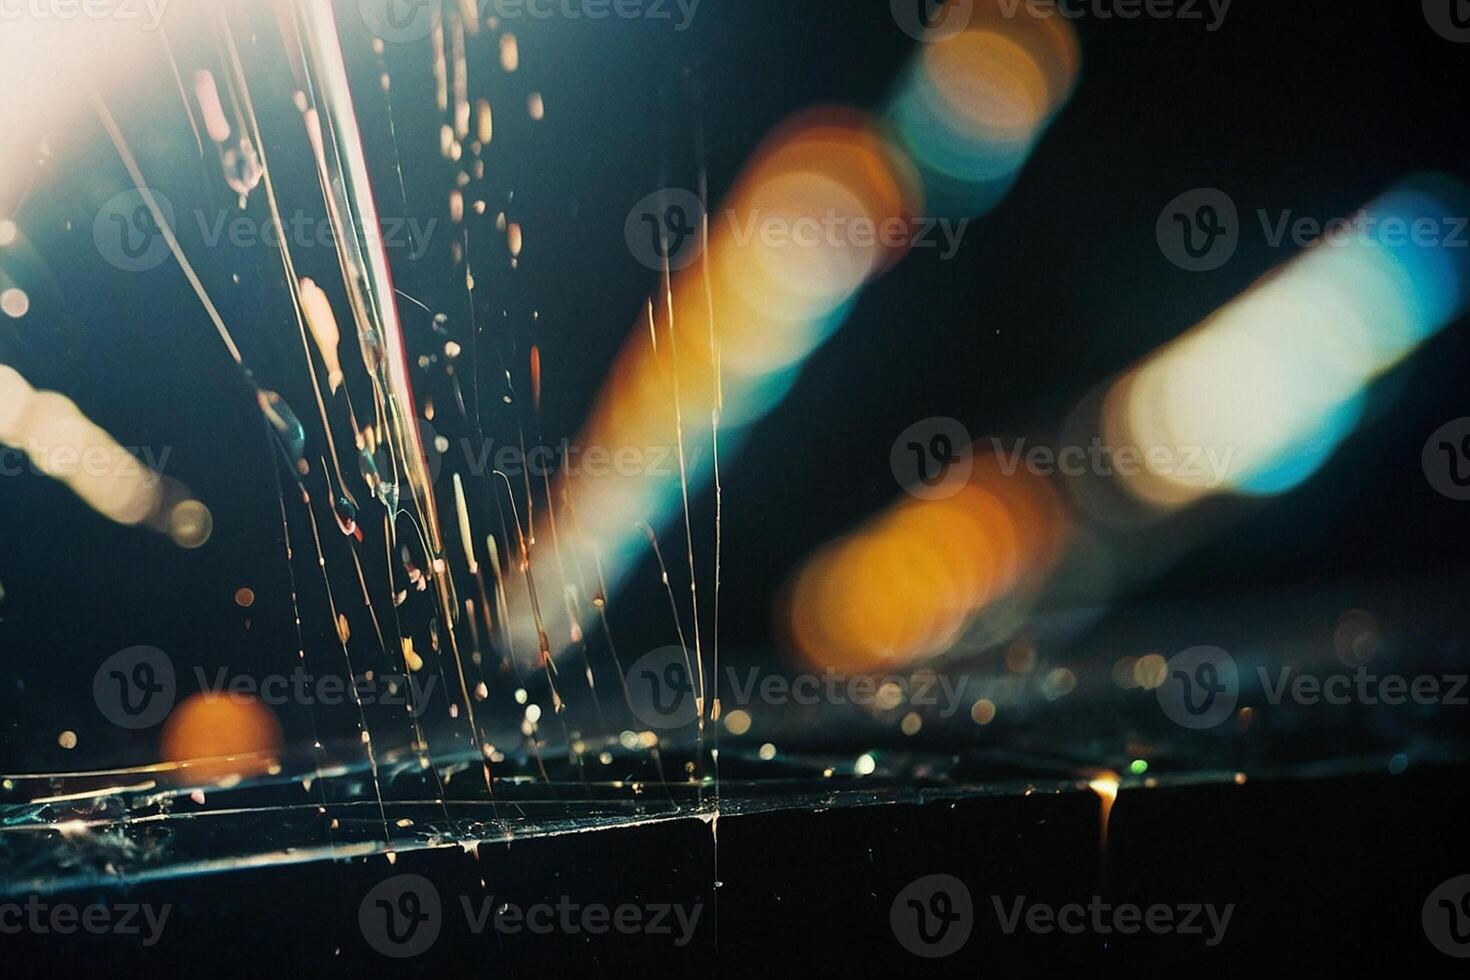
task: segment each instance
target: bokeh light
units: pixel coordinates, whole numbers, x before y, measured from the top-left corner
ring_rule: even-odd
[[[850,534],[817,550],[798,570],[788,588],[781,617],[797,650],[813,665],[845,674],[906,667],[948,650],[990,605],[1038,581],[1053,567],[1071,530],[1057,495],[1047,480],[1020,469],[1010,473],[994,454],[976,455],[969,481],[955,495],[942,499],[904,498]]]
[[[782,397],[805,359],[829,336],[862,286],[901,258],[909,243],[910,219],[923,208],[911,166],[882,140],[871,119],[854,109],[822,108],[803,113],[777,128],[755,155],[725,204],[709,216],[707,246],[701,260],[676,274],[635,325],[578,443],[590,447],[682,448],[685,459],[709,459],[717,414],[724,454],[738,446],[739,429],[765,415]],[[619,559],[647,546],[636,526],[677,503],[682,482],[668,473],[614,471],[597,474],[585,471],[570,482],[569,505],[577,527],[614,576],[627,564]],[[896,247],[865,231],[897,223],[904,229],[903,244]],[[709,478],[705,471],[687,474],[691,483]],[[821,230],[799,241],[802,230]]]
[[[1470,295],[1470,250],[1452,247],[1453,215],[1464,214],[1470,190],[1446,177],[1418,177],[1398,185],[1285,266],[1266,277],[1201,324],[1148,358],[1114,383],[1103,404],[1103,432],[1109,445],[1138,447],[1146,463],[1141,473],[1125,477],[1127,488],[1140,499],[1172,510],[1219,491],[1268,496],[1295,488],[1319,470],[1360,420],[1367,387],[1462,312]],[[1185,469],[1159,464],[1197,450],[1229,463],[1222,476],[1207,467]]]
[[[35,471],[65,484],[94,511],[111,520],[124,525],[139,525],[157,516],[174,488],[88,418],[72,400],[56,392],[35,390],[14,368],[0,364],[0,442],[24,451]]]
[[[904,148],[918,164],[930,202],[944,213],[978,215],[992,208],[1006,192],[1054,115],[1071,95],[1081,63],[1075,31],[1065,18],[1042,15],[1026,4],[1008,5],[1001,0],[974,0],[966,31],[924,44],[893,98],[888,113]]]
[[[214,781],[255,774],[265,770],[283,746],[282,731],[271,709],[258,700],[241,696],[200,692],[176,706],[164,724],[161,745],[162,759],[167,762],[188,763],[187,772],[197,778]]]

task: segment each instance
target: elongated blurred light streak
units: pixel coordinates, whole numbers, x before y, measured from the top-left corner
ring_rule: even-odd
[[[804,561],[787,587],[781,615],[795,648],[814,666],[846,673],[903,668],[949,650],[990,606],[1038,583],[1051,570],[1072,530],[1060,499],[1047,480],[1021,469],[1011,472],[999,458],[975,446],[970,476],[948,496],[931,500],[905,496],[849,534],[822,547]]]
[[[576,445],[614,454],[630,450],[644,459],[677,447],[680,472],[580,472],[569,477],[565,503],[573,533],[597,558],[613,588],[646,546],[640,523],[660,528],[713,473],[708,459],[718,430],[722,460],[737,452],[745,432],[784,399],[808,359],[843,322],[865,284],[898,262],[913,244],[913,219],[925,213],[925,195],[937,190],[966,214],[979,213],[997,201],[1074,85],[1079,59],[1073,29],[1062,18],[1003,17],[993,0],[967,31],[945,42],[922,45],[883,126],[855,110],[827,108],[799,115],[778,128],[755,155],[722,208],[709,216],[707,248],[699,262],[668,278],[666,291],[634,328]],[[985,205],[976,202],[976,184],[984,184]],[[1004,161],[994,165],[981,158],[999,153]],[[800,232],[823,229],[797,244]],[[767,236],[773,225],[786,237]]]
[[[756,227],[768,221],[789,229],[801,221],[834,215],[842,222],[908,221],[920,206],[909,166],[877,136],[866,118],[852,110],[817,110],[788,122],[760,149],[722,210],[710,217],[709,244],[701,263],[708,263],[709,290],[700,263],[683,270],[634,328],[577,446],[614,454],[627,450],[641,457],[633,469],[579,467],[568,483],[572,523],[604,562],[610,578],[617,579],[647,544],[637,524],[663,525],[680,501],[681,484],[672,453],[681,447],[692,485],[709,479],[714,417],[719,414],[723,454],[733,448],[723,434],[757,420],[776,404],[805,360],[841,322],[862,284],[894,263],[901,252],[879,242],[821,241],[808,247],[768,238]]]
[[[149,524],[164,531],[173,515],[161,513],[167,507],[187,506],[186,511],[203,509],[198,502],[172,499],[177,494],[165,493],[165,480],[89,419],[71,399],[54,391],[36,391],[16,369],[0,363],[0,442],[26,453],[37,471],[64,484],[97,513],[121,525]]]
[[[1360,420],[1367,386],[1465,311],[1470,301],[1470,251],[1462,227],[1470,208],[1470,189],[1448,177],[1416,177],[1393,187],[1302,254],[1269,275],[1198,326],[1145,359],[1113,384],[1102,406],[1105,438],[1111,445],[1139,447],[1146,465],[1124,484],[1138,497],[1165,510],[1182,506],[1215,492],[1272,495],[1297,487],[1323,466]],[[1152,462],[1197,450],[1230,461],[1223,479],[1206,469],[1159,466]]]

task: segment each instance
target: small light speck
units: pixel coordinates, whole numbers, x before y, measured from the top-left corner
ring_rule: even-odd
[[[76,747],[78,740],[75,732],[67,730],[60,733],[58,740],[58,744],[64,749],[72,749]]]

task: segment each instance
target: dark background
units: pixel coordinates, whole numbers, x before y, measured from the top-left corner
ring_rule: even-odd
[[[710,829],[695,821],[481,847],[477,858],[454,849],[401,855],[391,870],[383,860],[238,872],[116,890],[51,895],[52,902],[143,902],[173,905],[161,942],[145,949],[137,937],[3,937],[11,969],[62,976],[95,975],[100,964],[113,975],[259,975],[263,972],[321,976],[748,976],[757,971],[799,976],[970,976],[994,970],[1009,976],[1296,976],[1331,969],[1430,977],[1463,975],[1462,963],[1437,953],[1424,938],[1419,912],[1431,889],[1470,867],[1459,770],[1407,776],[1124,792],[1114,809],[1106,875],[1100,878],[1096,799],[1089,794],[1043,795],[722,819],[718,831],[718,890]],[[1199,937],[1007,935],[998,927],[989,896],[1049,903],[1087,902],[1094,893],[1115,904],[1204,903],[1236,905],[1223,942],[1208,949]],[[459,897],[477,905],[486,894],[523,906],[569,898],[577,903],[704,903],[695,939],[681,949],[665,936],[475,935],[466,925]],[[390,960],[369,949],[357,927],[358,906],[371,887],[395,873],[421,874],[433,880],[446,909],[438,942],[416,959]],[[946,959],[920,960],[898,946],[889,927],[889,904],[911,880],[939,872],[963,879],[975,902],[975,928],[964,948]]]
[[[887,451],[898,432],[927,415],[954,415],[979,435],[1050,433],[1090,388],[1202,318],[1287,257],[1257,234],[1256,208],[1327,219],[1346,214],[1407,174],[1433,168],[1470,180],[1470,49],[1434,35],[1415,3],[1286,4],[1237,1],[1218,33],[1198,22],[1081,20],[1081,82],[1006,200],[970,230],[955,261],[918,252],[864,293],[851,316],[726,471],[722,643],[768,650],[775,590],[803,554],[895,498]],[[135,277],[112,270],[90,246],[91,217],[126,182],[95,127],[79,127],[60,142],[96,167],[55,169],[21,213],[52,278],[22,322],[0,321],[0,355],[39,387],[63,390],[125,445],[171,446],[170,472],[215,509],[215,538],[198,553],[104,521],[50,482],[22,475],[0,485],[0,652],[10,666],[1,753],[6,772],[103,765],[147,754],[105,727],[80,684],[111,651],[146,642],[201,664],[289,664],[294,655],[273,462],[248,392],[173,266]],[[522,373],[530,342],[543,349],[546,432],[574,432],[653,282],[622,241],[628,207],[657,187],[697,183],[696,132],[701,125],[713,198],[730,185],[762,135],[792,111],[825,100],[879,108],[914,47],[880,3],[704,1],[688,33],[641,21],[531,23],[520,27],[522,71],[500,86],[491,187],[525,224],[528,245],[514,274],[489,237],[471,243],[483,292],[508,326],[481,358],[484,401],[494,404],[500,362]],[[1436,883],[1470,869],[1462,828],[1462,769],[1387,778],[1170,790],[1119,802],[1110,887],[1121,894],[1240,903],[1227,949],[1201,958],[1206,976],[1248,962],[1287,974],[1331,964],[1395,968],[1425,952],[1417,906]],[[1095,799],[1078,796],[727,819],[720,824],[719,971],[734,976],[762,963],[912,972],[886,927],[890,896],[917,875],[948,870],[985,889],[1073,895],[1096,875]],[[1209,599],[1228,617],[1232,598],[1318,586],[1400,589],[1465,571],[1466,507],[1434,494],[1419,468],[1424,439],[1447,420],[1465,415],[1470,346],[1463,321],[1434,339],[1381,385],[1394,396],[1303,489],[1258,507],[1129,602]],[[129,894],[179,905],[165,945],[149,953],[116,944],[32,944],[24,955],[73,968],[126,961],[160,973],[248,963],[316,971],[378,969],[354,928],[358,896],[388,870],[379,859],[366,866],[309,866],[152,885]],[[446,895],[485,876],[529,902],[550,878],[592,901],[608,889],[708,894],[713,872],[707,828],[685,823],[484,849],[478,868],[459,854],[403,855],[397,868],[435,876]],[[262,381],[283,392],[310,426],[314,417],[274,260],[260,254],[195,256]],[[381,128],[367,135],[383,212],[441,218],[450,170],[439,157],[425,45],[388,49],[406,199],[382,176],[393,149]],[[698,952],[448,940],[410,969],[521,975],[557,969],[562,958],[605,975],[708,964],[716,948],[703,936]],[[229,194],[197,173],[171,81],[161,72],[116,95],[140,160],[180,205],[191,193],[224,207]],[[1192,275],[1168,264],[1154,242],[1154,220],[1176,194],[1203,185],[1227,190],[1249,224],[1236,257],[1220,271]],[[1196,961],[1195,952],[1158,944],[1008,946],[977,935],[963,956],[966,973],[997,961],[1032,973],[1118,962],[1144,971]],[[454,287],[443,233],[417,267],[395,255],[398,284],[464,325],[463,292]],[[650,568],[618,605],[616,624],[638,649],[673,641]],[[315,184],[288,111],[263,118],[284,187],[304,195]],[[301,591],[308,644],[332,633],[310,582]],[[515,108],[532,87],[545,93],[548,118],[535,128]],[[292,86],[286,75],[262,80],[257,103],[282,105]],[[370,58],[354,81],[369,117],[376,97]],[[302,270],[329,281],[334,263],[323,252]],[[247,615],[230,598],[245,584],[260,597]],[[79,732],[77,751],[56,748],[61,728]]]
[[[721,644],[770,654],[779,585],[809,551],[889,504],[899,494],[887,462],[893,439],[913,422],[938,414],[959,418],[974,436],[1053,440],[1068,411],[1098,384],[1207,315],[1292,254],[1266,245],[1256,209],[1328,219],[1348,214],[1406,175],[1437,169],[1468,179],[1466,48],[1436,36],[1414,4],[1353,3],[1322,10],[1240,2],[1213,34],[1200,21],[1081,19],[1081,80],[1005,202],[970,228],[954,261],[920,249],[862,294],[846,325],[814,356],[784,402],[753,429],[739,458],[725,460]],[[149,643],[190,664],[290,664],[295,651],[273,454],[251,395],[173,264],[142,274],[122,274],[100,259],[89,234],[97,207],[128,184],[116,156],[88,117],[55,138],[55,155],[81,164],[47,168],[20,214],[43,259],[29,317],[0,323],[0,354],[40,388],[62,389],[124,445],[171,450],[167,471],[213,508],[216,528],[209,547],[185,553],[161,537],[110,525],[43,477],[7,478],[0,515],[0,647],[27,652],[8,747],[40,766],[73,765],[55,746],[54,731],[69,726],[94,747],[90,700],[38,653],[66,651],[91,670],[115,649]],[[501,405],[506,368],[524,385],[531,343],[541,345],[545,386],[540,429],[549,443],[575,433],[656,278],[630,256],[622,234],[628,207],[658,186],[697,186],[700,139],[716,200],[768,130],[797,109],[832,100],[879,109],[914,47],[881,4],[705,2],[684,34],[663,21],[526,21],[519,25],[522,69],[500,74],[491,37],[481,36],[471,62],[499,110],[483,195],[490,208],[469,239],[480,304],[477,396],[483,433],[500,443],[536,426],[525,404]],[[1378,409],[1310,483],[1265,503],[1209,503],[1236,523],[1124,600],[1155,603],[1340,584],[1348,589],[1452,577],[1466,568],[1463,507],[1432,492],[1419,459],[1428,434],[1467,411],[1462,387],[1470,356],[1463,322],[1443,331],[1378,385]],[[439,156],[427,43],[388,45],[397,154],[362,23],[342,17],[381,213],[440,222],[421,261],[393,251],[396,284],[449,316],[449,331],[470,344],[463,276],[452,268],[446,198],[454,168]],[[312,452],[322,444],[278,261],[268,249],[204,249],[180,232],[261,384],[281,392],[306,424]],[[171,77],[161,66],[112,96],[146,175],[183,207],[230,208],[215,161],[198,162]],[[1163,258],[1153,236],[1159,210],[1180,192],[1204,185],[1230,192],[1246,224],[1237,256],[1215,273],[1184,273]],[[289,97],[294,87],[264,20],[245,56],[283,201],[319,214],[320,196]],[[643,651],[676,641],[651,559],[609,613],[621,649]],[[313,568],[296,564],[308,649],[335,635]],[[526,248],[515,272],[490,221],[499,204],[525,227]],[[344,309],[335,258],[321,247],[296,256]],[[714,537],[712,497],[692,500],[697,553],[707,578]],[[423,314],[403,304],[414,353],[436,346]],[[417,375],[418,396],[449,404],[442,377]],[[533,125],[521,109],[529,90],[545,93],[547,120]],[[321,506],[329,565],[350,561]],[[211,47],[180,45],[181,64],[213,65]],[[348,332],[343,354],[360,399],[366,390]],[[372,551],[382,512],[370,503],[364,521]],[[259,597],[248,615],[231,601],[240,585]],[[453,438],[463,435],[441,410],[436,425]],[[297,510],[296,549],[310,548]]]

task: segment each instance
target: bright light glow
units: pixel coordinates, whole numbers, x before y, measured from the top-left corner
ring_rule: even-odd
[[[703,461],[688,473],[691,483],[708,478],[714,413],[720,412],[723,453],[736,448],[739,428],[767,413],[786,391],[803,362],[835,328],[864,284],[896,262],[910,242],[908,217],[921,211],[911,168],[877,136],[871,121],[856,111],[830,108],[806,112],[782,125],[757,152],[728,200],[711,215],[706,257],[673,276],[668,294],[656,296],[637,322],[578,443],[589,447],[683,447],[686,460]],[[680,497],[676,459],[659,473],[585,472],[570,483],[568,526],[576,526],[614,579],[626,569],[625,559],[647,546],[639,522],[658,524]],[[886,220],[902,223],[902,245],[850,233],[854,227],[880,227]],[[814,238],[799,243],[785,233],[819,228]]]
[[[139,18],[47,18],[0,16],[0,101],[0,201],[14,202],[19,189],[32,173],[43,137],[55,141],[65,137],[70,126],[88,112],[85,79],[90,79],[101,88],[114,92],[125,88],[131,73],[157,57],[159,25],[150,14]],[[166,23],[175,23],[188,13],[163,4],[157,14]]]
[[[1466,214],[1470,191],[1448,178],[1426,177],[1406,181],[1366,207],[1350,221],[1186,334],[1149,357],[1115,384],[1104,403],[1104,432],[1110,445],[1174,451],[1202,449],[1230,462],[1223,486],[1213,472],[1151,469],[1126,481],[1137,497],[1165,508],[1179,507],[1221,489],[1256,495],[1281,493],[1303,483],[1325,463],[1360,420],[1367,386],[1464,311],[1470,292],[1470,249],[1453,247],[1454,216]]]
[[[0,363],[0,442],[25,451],[35,471],[65,484],[92,509],[111,520],[124,525],[155,524],[177,487],[149,468],[83,414],[73,400],[53,391],[36,391],[16,370]],[[207,509],[194,500],[175,505],[190,504],[208,514]]]
[[[904,498],[846,537],[825,546],[805,561],[789,586],[783,615],[796,649],[815,666],[844,673],[900,669],[950,649],[987,607],[1028,583],[1037,583],[1052,567],[1069,532],[1058,498],[1046,480],[1021,470],[1008,474],[994,454],[976,458],[969,481],[956,495],[943,499]]]
[[[1025,3],[1007,15],[1003,0],[975,0],[966,31],[924,45],[892,101],[889,113],[905,148],[918,164],[931,204],[948,213],[982,214],[999,201],[1025,162],[1052,117],[1065,104],[1075,84],[1080,58],[1074,30],[1064,18],[1035,15]]]
[[[25,316],[30,308],[29,296],[21,289],[12,287],[0,291],[0,312],[13,319],[19,319]]]

